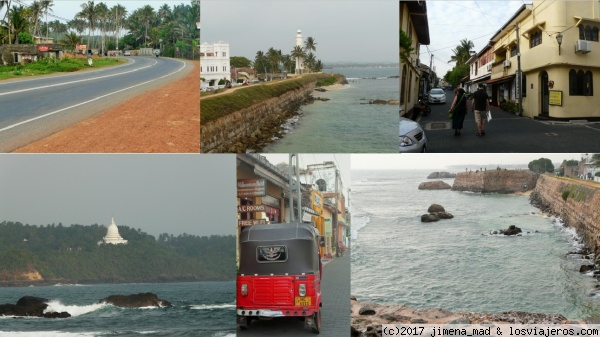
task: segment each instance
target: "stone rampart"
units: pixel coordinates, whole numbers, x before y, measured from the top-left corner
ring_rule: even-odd
[[[538,174],[525,170],[488,170],[490,171],[468,172],[457,173],[452,190],[459,191],[467,191],[485,193],[510,193],[521,192],[531,190],[536,186],[536,182],[538,178]]]
[[[276,97],[240,110],[206,123],[201,122],[201,151],[205,153],[213,152],[224,153],[230,152],[239,153],[256,147],[256,144],[266,137],[270,137],[278,133],[281,125],[297,111],[301,105],[309,101],[311,93],[316,85],[316,80]]]
[[[546,174],[541,176],[535,188],[530,197],[531,203],[545,212],[558,216],[564,221],[567,226],[575,228],[580,236],[582,236],[586,245],[596,253],[596,257],[598,258],[600,243],[600,184],[595,183],[588,181],[559,177]]]

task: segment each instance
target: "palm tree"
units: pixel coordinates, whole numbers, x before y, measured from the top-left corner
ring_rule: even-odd
[[[316,61],[316,60],[315,56],[311,51],[306,57],[305,61],[305,65],[309,68],[312,73],[315,67]]]
[[[86,23],[84,20],[77,18],[74,19],[69,21],[68,24],[70,28],[71,28],[78,32],[77,33],[81,35],[84,31],[86,27]]]
[[[267,54],[267,58],[272,67],[272,69],[271,67],[273,73],[278,72],[279,68],[279,62],[281,61],[282,53],[281,55],[281,50],[276,50],[272,47],[268,50]]]
[[[47,19],[48,11],[54,12],[53,11],[51,8],[53,5],[53,0],[41,0],[41,7],[44,12],[45,12],[45,16],[46,26],[47,24]],[[46,30],[46,38],[48,38],[48,30]]]
[[[96,16],[98,20],[97,24],[100,28],[101,32],[101,50],[103,54],[105,51],[105,23],[109,16],[109,10],[106,4],[102,2],[98,3],[95,8],[96,12]]]
[[[316,64],[315,65],[315,72],[320,72],[322,71],[324,66],[321,60],[317,60]]]
[[[19,44],[19,36],[18,38],[19,33],[28,31],[29,26],[29,22],[25,16],[27,11],[23,5],[18,5],[20,6],[13,5],[9,18],[11,23],[12,28],[15,38],[15,44]]]
[[[63,40],[59,42],[64,45],[72,51],[76,48],[76,45],[81,44],[82,40],[82,37],[77,35],[75,32],[69,32],[69,33],[65,35]]]
[[[127,12],[126,8],[120,4],[118,4],[111,7],[110,12],[110,16],[115,18],[114,24],[115,24],[116,46],[117,51],[119,48],[119,42],[120,30],[123,25],[123,22],[126,20]]]
[[[600,167],[600,154],[594,154],[592,155],[591,164],[597,167]]]
[[[447,63],[456,62],[457,66],[463,65],[467,62],[470,57],[470,52],[474,45],[472,41],[465,39],[460,41],[460,45],[451,51],[455,54],[451,58],[451,60]]]
[[[304,47],[306,52],[309,53],[312,51],[316,51],[316,47],[317,43],[315,41],[313,37],[307,37],[307,39],[305,41],[305,47]]]
[[[282,55],[282,59],[281,60],[284,67],[287,71],[289,73],[291,73],[291,69],[294,65],[294,62],[291,56],[292,55],[286,54],[284,55]]]
[[[91,33],[94,29],[94,25],[96,20],[96,7],[93,0],[86,3],[81,4],[82,11],[77,14],[77,17],[88,21],[89,25],[88,36],[87,45],[88,43],[88,49],[92,48],[90,43],[91,37]]]
[[[150,21],[154,16],[154,9],[151,5],[147,5],[142,8],[140,13],[142,18],[145,23],[145,31],[144,42],[144,46],[147,46],[148,28]]]
[[[258,72],[259,70],[263,70],[266,78],[267,69],[266,71],[266,58],[263,51],[258,50],[256,54],[254,64],[254,69]]]
[[[0,9],[1,11],[4,6],[6,6],[6,12],[4,16],[0,22],[5,22],[7,26],[8,34],[8,44],[12,44],[11,37],[11,31],[10,12],[11,0],[6,0],[8,1],[0,1]]]
[[[296,65],[299,63],[301,63],[304,58],[306,58],[306,53],[302,47],[300,46],[295,46],[291,53],[291,57],[295,59]]]

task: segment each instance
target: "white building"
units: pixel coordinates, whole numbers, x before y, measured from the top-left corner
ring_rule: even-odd
[[[106,236],[98,243],[115,244],[127,244],[128,241],[123,239],[120,235],[117,227],[114,221],[113,217],[111,223],[108,227]]]
[[[200,75],[204,80],[201,84],[202,87],[213,86],[217,86],[219,81],[223,79],[226,81],[231,81],[230,68],[230,61],[229,44],[220,40],[219,42],[212,44],[205,42],[200,45],[200,63],[201,67],[200,71]]]
[[[304,59],[298,56],[295,60],[296,66],[295,70],[295,74],[300,74],[304,73]],[[301,46],[299,47],[303,48],[303,39],[302,34],[300,28],[297,32],[296,37],[296,46]]]

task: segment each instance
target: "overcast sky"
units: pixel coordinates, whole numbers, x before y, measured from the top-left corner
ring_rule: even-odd
[[[554,163],[562,163],[563,160],[581,160],[582,154],[578,153],[571,154],[567,153],[554,154],[550,153],[535,154],[519,153],[485,154],[476,153],[474,154],[429,154],[351,154],[351,161],[352,170],[369,169],[384,169],[388,170],[415,169],[443,169],[451,165],[517,165],[519,164],[526,165],[533,160],[541,158],[548,158]]]
[[[119,155],[107,154],[81,155],[77,154],[55,155],[36,154],[32,155],[23,154],[15,155],[0,155],[0,221],[16,221],[32,225],[59,223],[68,226],[72,224],[90,225],[95,223],[108,226],[113,215],[117,225],[136,228],[155,236],[162,233],[177,235],[185,233],[201,236],[215,234],[235,234],[236,224],[235,155],[175,155],[133,154]]]
[[[336,62],[340,61],[398,63],[399,42],[399,2],[394,0],[357,1],[353,0],[213,0],[202,0],[201,4],[202,42],[214,43],[221,40],[229,43],[231,56],[243,56],[253,60],[257,51],[261,50],[265,52],[271,47],[282,50],[283,54],[289,54],[295,45],[296,32],[300,28],[304,38],[311,36],[316,40],[316,57],[324,62]]]
[[[468,39],[474,43],[474,51],[479,52],[487,45],[490,39],[516,12],[524,3],[530,4],[531,0],[515,0],[503,1],[481,0],[477,1],[471,0],[457,0],[453,1],[443,0],[430,0],[426,2],[430,36],[430,45],[420,47],[420,58],[423,63],[429,65],[433,53],[433,65],[439,78],[443,78],[447,71],[451,70],[455,63],[448,63],[453,53],[451,49],[455,49],[462,39]]]

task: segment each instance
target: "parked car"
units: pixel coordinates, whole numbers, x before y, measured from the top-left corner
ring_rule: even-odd
[[[445,105],[446,99],[446,95],[443,89],[439,88],[435,88],[430,90],[428,97],[428,103],[444,103]]]
[[[419,153],[426,152],[427,143],[427,139],[426,135],[424,131],[418,123],[412,120],[400,116],[399,131],[399,152],[406,153],[415,152]]]
[[[131,55],[130,51],[126,50],[128,51],[124,51],[124,56],[131,56]]]

